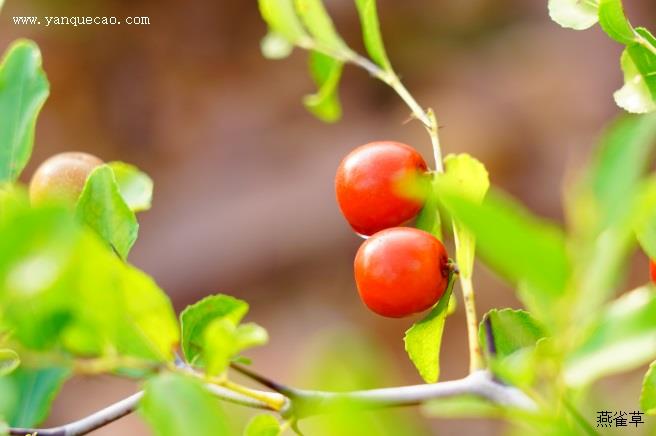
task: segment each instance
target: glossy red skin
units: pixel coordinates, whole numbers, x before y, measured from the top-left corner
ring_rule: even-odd
[[[412,172],[427,172],[427,166],[421,155],[413,148],[405,144],[389,141],[380,141],[366,144],[355,149],[345,157],[339,166],[335,179],[336,196],[341,211],[353,229],[358,233],[368,236],[386,228],[398,226],[416,216],[423,204],[419,201],[399,195],[397,185],[400,179]]]
[[[650,271],[650,275],[652,283],[656,284],[656,263],[654,260],[650,259],[649,264]]]
[[[421,230],[405,227],[395,227],[378,232],[364,242],[358,250],[354,263],[355,279],[360,296],[365,305],[374,312],[385,317],[399,318],[423,311],[433,306],[445,292],[448,281],[448,256],[445,248],[440,241],[430,234]]]

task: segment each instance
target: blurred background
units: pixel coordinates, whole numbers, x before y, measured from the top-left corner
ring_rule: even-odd
[[[404,353],[402,337],[413,319],[391,320],[372,315],[359,301],[352,275],[352,260],[361,240],[350,230],[337,209],[332,178],[341,158],[355,146],[377,139],[401,140],[419,149],[428,161],[432,155],[428,138],[418,122],[408,122],[409,111],[392,91],[354,67],[346,68],[341,87],[344,119],[333,125],[323,124],[307,113],[300,102],[303,94],[315,91],[306,71],[306,54],[298,51],[285,61],[267,61],[260,56],[259,41],[266,31],[254,1],[215,0],[169,1],[116,0],[84,1],[8,0],[0,18],[0,48],[19,36],[34,39],[41,47],[52,93],[38,122],[34,154],[26,178],[45,157],[61,151],[84,150],[107,160],[124,160],[135,164],[150,174],[156,183],[153,210],[140,215],[140,236],[130,260],[155,278],[172,298],[177,310],[211,293],[224,292],[251,302],[250,319],[268,328],[271,338],[269,346],[251,352],[255,369],[281,381],[314,388],[333,380],[333,386],[386,386],[422,382]],[[562,223],[561,190],[587,159],[603,126],[618,114],[611,93],[622,85],[619,58],[621,48],[595,27],[583,33],[562,29],[548,18],[547,1],[501,0],[378,0],[383,32],[392,63],[420,104],[436,109],[444,152],[470,152],[487,165],[493,183],[521,199],[535,212]],[[415,409],[367,415],[366,432],[376,434],[499,434],[503,424],[487,420],[426,420]],[[72,380],[56,403],[49,423],[56,424],[83,416],[137,389],[131,381],[102,378]],[[443,380],[464,376],[469,368],[462,305],[448,320],[442,348]],[[11,16],[150,16],[149,26],[14,26]],[[477,265],[475,280],[479,316],[492,307],[519,306],[510,289],[483,266]],[[359,22],[352,0],[326,0],[338,28],[352,47],[361,50]],[[636,408],[641,373],[604,381],[598,389],[613,392],[611,410]],[[656,2],[625,2],[633,24],[651,26],[656,20]],[[98,431],[98,435],[142,435],[149,430],[134,416]],[[637,254],[626,287],[646,281],[647,260]],[[363,432],[334,429],[325,434],[359,434]],[[243,412],[228,408],[237,421]],[[401,431],[385,420],[401,423]]]

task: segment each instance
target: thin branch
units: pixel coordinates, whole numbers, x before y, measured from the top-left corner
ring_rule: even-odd
[[[35,435],[42,436],[68,436],[83,435],[117,420],[133,412],[136,408],[138,403],[143,395],[143,392],[139,392],[90,415],[79,420],[62,426],[44,429],[14,428],[10,428],[9,434],[17,436]]]
[[[220,386],[208,384],[207,389],[220,399],[252,408],[276,411],[284,416],[292,414],[297,418],[330,412],[333,406],[346,402],[358,409],[373,409],[417,405],[433,399],[466,395],[475,395],[499,405],[534,411],[537,407],[533,400],[520,390],[503,384],[493,379],[487,371],[477,371],[462,379],[431,384],[417,385],[347,392],[343,393],[286,388],[287,393],[285,397],[290,406],[276,410],[266,403]],[[86,434],[132,413],[136,408],[144,392],[140,392],[79,420],[62,426],[42,429],[32,428],[10,428],[10,436],[20,436],[35,434],[42,436],[77,436]],[[249,371],[243,374],[259,382],[263,377]],[[251,390],[261,395],[271,395],[272,392]]]

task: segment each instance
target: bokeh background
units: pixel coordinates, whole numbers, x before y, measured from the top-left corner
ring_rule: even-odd
[[[392,91],[353,67],[346,68],[341,87],[344,119],[333,126],[321,123],[306,112],[299,101],[314,89],[306,70],[306,53],[296,52],[284,62],[262,59],[258,43],[266,31],[254,1],[221,0],[163,1],[122,0],[84,1],[8,0],[0,18],[0,48],[19,36],[34,39],[40,45],[52,92],[38,123],[34,156],[27,175],[45,158],[60,151],[83,150],[110,160],[130,161],[149,173],[155,181],[154,207],[141,216],[140,236],[130,260],[156,278],[172,298],[177,310],[211,293],[226,292],[252,303],[248,318],[269,328],[270,345],[250,353],[256,369],[281,381],[317,388],[319,378],[339,383],[351,377],[373,387],[421,382],[404,352],[402,338],[412,319],[388,320],[372,315],[359,301],[352,276],[352,260],[361,240],[348,229],[334,200],[333,176],[340,159],[355,146],[380,138],[409,142],[429,159],[432,155],[427,135]],[[470,152],[487,165],[493,182],[525,202],[535,212],[562,223],[561,191],[586,161],[604,125],[618,114],[611,93],[621,86],[620,48],[596,27],[582,33],[563,29],[548,19],[546,0],[379,0],[379,10],[388,51],[396,70],[421,104],[436,108],[444,152]],[[54,424],[80,417],[134,391],[138,387],[126,379],[79,379],[68,383],[48,422]],[[486,420],[460,421],[426,420],[415,410],[369,415],[371,434],[499,434],[502,424]],[[469,365],[462,307],[447,322],[442,354],[442,379],[464,376]],[[150,26],[19,26],[10,21],[12,16],[150,16]],[[510,289],[481,264],[475,274],[479,315],[492,307],[519,306]],[[635,409],[639,389],[640,372],[602,382],[600,392],[614,392],[607,409]],[[352,0],[326,0],[340,32],[353,47],[361,50],[359,24]],[[656,2],[625,2],[632,22],[650,27],[656,22]],[[134,415],[99,431],[98,435],[141,435],[150,433]],[[636,254],[626,287],[646,280],[646,259]],[[380,425],[387,418],[412,423],[404,432]],[[238,423],[242,412],[228,408]],[[371,350],[373,362],[364,356]]]

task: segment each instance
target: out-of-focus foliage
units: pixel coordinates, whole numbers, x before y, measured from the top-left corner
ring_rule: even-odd
[[[614,93],[614,98],[618,106],[632,113],[647,113],[656,110],[656,40],[646,28],[635,28],[631,25],[624,12],[621,0],[549,0],[549,12],[552,19],[562,26],[578,30],[587,29],[598,21],[601,27],[609,37],[626,46],[622,54],[620,63],[624,76],[624,86]]]
[[[115,161],[108,164],[111,169],[112,169],[122,197],[125,202],[132,211],[137,212],[148,210],[151,206],[153,191],[153,181],[148,175],[133,165],[122,162]]]
[[[327,331],[317,338],[312,348],[305,351],[299,384],[310,388],[341,392],[375,388],[388,385],[393,386],[395,381],[388,363],[382,350],[378,349],[373,340],[360,334],[350,325],[347,331]],[[333,404],[330,413],[300,421],[300,428],[303,433],[318,436],[329,436],[338,435],[353,436],[365,434],[373,436],[386,436],[408,434],[420,436],[431,433],[409,414],[407,409],[389,409],[369,411],[358,410],[357,404],[346,401]]]
[[[279,422],[273,415],[257,415],[250,420],[244,432],[244,436],[277,436],[280,434],[281,430]]]
[[[59,367],[46,367],[37,369],[20,368],[5,379],[6,386],[0,385],[3,393],[8,392],[10,401],[6,404],[0,403],[0,413],[12,426],[27,427],[37,425],[47,417],[50,407],[65,380],[70,376],[70,370]]]
[[[27,163],[31,154],[37,115],[49,95],[49,85],[41,64],[41,54],[35,43],[25,40],[19,40],[10,46],[0,64],[0,183],[16,180]]]
[[[225,416],[221,412],[219,401],[197,380],[177,374],[164,374],[153,378],[145,384],[144,395],[139,407],[139,411],[149,424],[157,436],[178,436],[183,434],[198,435],[215,435],[220,436],[229,434]]]
[[[440,359],[441,341],[445,323],[451,298],[454,279],[453,274],[450,278],[447,290],[430,312],[424,319],[416,323],[407,330],[404,338],[405,348],[408,355],[423,379],[428,383],[434,383],[438,381],[440,370]]]
[[[80,219],[97,232],[119,255],[122,259],[126,259],[130,250],[137,239],[138,229],[138,223],[135,215],[122,196],[120,188],[112,168],[107,165],[102,165],[94,170],[89,176],[77,203],[77,212]]]
[[[186,360],[194,366],[205,367],[210,374],[217,375],[224,371],[232,358],[245,349],[264,344],[269,340],[266,330],[254,323],[239,324],[248,311],[248,304],[241,300],[225,295],[220,294],[207,297],[184,310],[180,317],[182,329],[182,347]]]

